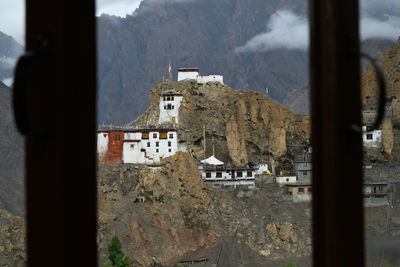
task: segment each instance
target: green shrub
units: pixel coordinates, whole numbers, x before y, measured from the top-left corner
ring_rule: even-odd
[[[108,251],[109,255],[108,256],[109,260],[105,263],[104,267],[114,267],[112,266],[119,267],[129,267],[130,265],[129,259],[124,255],[121,249],[122,248],[121,243],[118,237],[118,236],[115,235],[112,239],[111,243],[108,246]]]

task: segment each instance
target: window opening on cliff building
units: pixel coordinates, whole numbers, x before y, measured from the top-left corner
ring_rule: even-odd
[[[155,138],[157,138],[157,133],[153,133],[153,138],[157,139]]]
[[[157,140],[156,145],[156,147],[159,147],[159,142]]]
[[[222,176],[222,172],[216,172],[216,178],[221,178]]]
[[[206,178],[211,178],[211,172],[206,172]]]
[[[171,109],[171,104],[167,104],[167,110],[171,110],[172,108]]]
[[[301,194],[305,192],[305,189],[303,187],[299,187],[298,189],[298,193]]]
[[[160,132],[160,139],[167,139],[167,132]]]
[[[156,149],[156,153],[160,152],[159,151],[159,149]]]
[[[107,137],[107,134],[103,134],[103,137]]]
[[[142,135],[142,139],[149,139],[149,133],[147,132],[143,132]]]
[[[173,150],[169,149],[168,152],[171,152]]]
[[[169,135],[170,140],[171,139],[173,139],[173,134],[171,132]]]
[[[120,140],[120,135],[119,134],[115,136],[115,140]]]
[[[368,139],[366,140],[373,140],[373,134],[367,134],[366,138]]]
[[[242,171],[237,171],[237,177],[239,178],[243,177]]]
[[[168,147],[171,147],[171,141],[168,141]]]
[[[150,142],[147,142],[147,147],[150,147]]]
[[[130,147],[132,150],[134,148],[134,144],[131,144]]]
[[[252,177],[252,172],[250,171],[247,172],[247,177]]]
[[[164,105],[164,110],[166,110],[166,105]]]

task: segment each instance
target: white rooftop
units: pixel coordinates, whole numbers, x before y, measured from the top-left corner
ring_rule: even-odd
[[[201,161],[203,163],[205,163],[211,165],[222,165],[225,163],[212,156],[206,159]]]

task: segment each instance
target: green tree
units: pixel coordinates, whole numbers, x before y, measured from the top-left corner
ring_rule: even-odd
[[[107,267],[115,266],[116,267],[129,267],[130,265],[129,259],[124,255],[121,249],[122,248],[121,243],[118,237],[118,236],[115,235],[112,239],[111,243],[108,245],[108,249],[109,257],[108,255],[109,260],[106,262],[104,266]]]
[[[285,267],[296,267],[296,264],[292,261],[288,261],[285,263]]]

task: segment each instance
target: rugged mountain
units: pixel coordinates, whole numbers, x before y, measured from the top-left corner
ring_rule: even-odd
[[[0,153],[1,157],[0,164],[0,209],[4,209],[15,215],[23,216],[24,212],[23,177],[23,173],[24,159],[23,154],[24,150],[22,137],[18,134],[14,124],[11,106],[11,89],[1,82],[0,83]]]
[[[15,216],[4,210],[0,209],[0,264],[5,267],[8,266],[19,267],[26,266],[27,261],[26,248],[26,227],[25,222],[22,218]]]
[[[383,137],[383,149],[380,151],[367,151],[373,158],[384,159],[388,160],[393,158],[397,160],[400,159],[400,37],[396,44],[388,49],[384,55],[380,54],[379,56],[383,67],[386,85],[386,97],[389,102],[391,102],[393,109],[393,117],[386,117],[382,125]],[[362,78],[361,92],[362,102],[365,108],[377,107],[378,92],[375,72],[371,65],[367,69]]]
[[[284,1],[242,0],[228,0],[216,1],[212,0],[194,1],[158,1],[144,0],[136,12],[124,19],[104,15],[97,19],[98,25],[99,99],[98,103],[99,113],[98,117],[100,122],[124,123],[132,120],[144,111],[148,104],[147,97],[148,88],[161,81],[163,76],[167,77],[168,65],[170,61],[174,69],[173,75],[176,79],[177,67],[199,67],[202,74],[223,74],[225,82],[233,88],[249,89],[264,92],[268,86],[271,97],[282,102],[291,90],[302,87],[308,79],[308,58],[306,52],[292,51],[281,49],[260,53],[235,53],[235,48],[244,44],[251,38],[267,29],[267,22],[271,14],[280,9],[290,9],[299,14],[306,14],[306,2],[295,0]]]
[[[98,110],[98,122],[119,124],[130,122],[145,110],[148,104],[147,90],[168,76],[168,65],[170,61],[173,68],[173,79],[176,79],[177,67],[199,67],[202,74],[223,74],[225,83],[235,89],[263,91],[268,87],[270,97],[286,105],[295,113],[308,113],[308,52],[299,50],[276,49],[264,52],[235,53],[235,48],[243,45],[253,37],[267,30],[267,24],[272,14],[280,10],[290,10],[305,17],[307,13],[307,1],[293,0],[275,0],[271,1],[255,0],[236,0],[168,1],[143,0],[139,8],[132,15],[125,18],[104,15],[98,18],[98,83],[99,87]],[[375,56],[378,51],[384,53],[385,49],[393,43],[387,40],[372,39],[362,42],[362,50]]]
[[[14,68],[15,63],[17,58],[23,51],[23,47],[16,41],[10,36],[7,35],[1,32],[0,33],[0,80],[4,80],[13,76]]]
[[[159,116],[159,100],[162,93],[166,91],[173,91],[184,95],[179,111],[178,138],[181,143],[185,143],[189,151],[193,151],[193,155],[199,159],[203,159],[203,125],[206,131],[207,156],[211,155],[213,142],[215,146],[216,157],[229,164],[237,166],[244,166],[250,162],[270,162],[279,159],[283,162],[287,162],[293,154],[301,153],[309,144],[311,128],[310,123],[310,116],[294,114],[285,107],[259,92],[251,91],[234,90],[227,86],[217,83],[198,84],[197,82],[186,81],[171,83],[160,83],[150,90],[150,105],[146,112],[136,120],[136,125],[140,127],[148,127],[152,125],[157,125]]]

